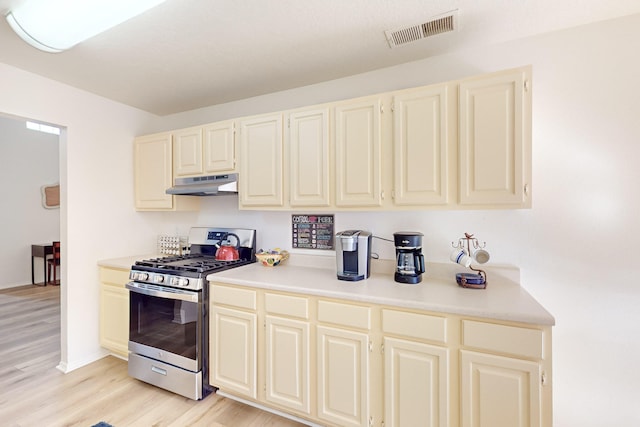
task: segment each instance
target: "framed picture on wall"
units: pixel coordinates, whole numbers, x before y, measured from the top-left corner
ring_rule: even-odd
[[[44,208],[49,209],[54,209],[59,208],[60,204],[60,192],[59,183],[49,185],[45,185],[41,187],[42,200],[42,204]]]

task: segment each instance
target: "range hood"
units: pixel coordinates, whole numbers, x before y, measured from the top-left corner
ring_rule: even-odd
[[[174,186],[166,190],[166,194],[196,196],[205,196],[228,195],[237,194],[237,184],[238,174],[229,174],[225,175],[214,175],[195,177],[176,178],[174,181]]]

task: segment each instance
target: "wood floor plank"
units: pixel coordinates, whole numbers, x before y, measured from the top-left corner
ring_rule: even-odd
[[[66,374],[56,369],[60,359],[60,287],[26,286],[0,290],[0,426],[5,427],[89,427],[103,421],[115,427],[200,427],[299,427],[303,425],[215,394],[210,395],[201,401],[194,401],[129,377],[127,371],[127,362],[118,358],[109,356]]]

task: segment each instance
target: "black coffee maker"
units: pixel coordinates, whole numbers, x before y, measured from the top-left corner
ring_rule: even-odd
[[[401,283],[416,284],[421,282],[423,273],[425,272],[424,257],[422,253],[422,240],[423,234],[418,232],[396,232],[394,235],[394,241],[396,252],[396,269],[394,277],[395,281]]]

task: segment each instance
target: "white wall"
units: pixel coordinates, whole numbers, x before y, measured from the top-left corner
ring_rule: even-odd
[[[554,333],[554,415],[556,427],[634,426],[640,424],[640,414],[635,407],[640,398],[640,371],[635,366],[640,357],[640,316],[636,307],[640,291],[634,283],[639,226],[634,216],[640,209],[640,201],[633,185],[640,181],[636,159],[640,157],[640,110],[640,58],[640,15],[422,61],[326,83],[158,119],[152,116],[0,64],[0,112],[38,119],[67,126],[69,132],[61,137],[61,180],[63,187],[61,238],[66,244],[63,299],[63,366],[74,368],[101,355],[97,339],[98,295],[96,260],[153,251],[157,232],[186,232],[191,225],[232,225],[257,227],[260,246],[287,246],[290,213],[238,212],[233,199],[205,199],[201,214],[137,213],[133,210],[131,140],[134,135],[379,92],[447,80],[528,64],[533,64],[533,209],[516,211],[487,211],[336,214],[338,228],[362,227],[386,237],[399,228],[424,231],[426,257],[432,261],[446,261],[450,242],[468,230],[487,242],[493,262],[520,265],[523,286],[557,318]],[[393,251],[379,241],[375,248],[387,258]]]
[[[31,244],[50,243],[59,238],[60,218],[60,209],[47,209],[43,207],[41,189],[42,185],[52,185],[59,180],[58,136],[27,129],[24,120],[0,116],[0,179],[4,183],[0,188],[0,198],[3,209],[0,209],[0,221],[2,228],[0,250],[0,288],[31,284]],[[47,280],[42,268],[46,265],[42,258],[35,258],[34,263],[34,275],[36,283]]]
[[[396,229],[423,231],[427,260],[446,262],[451,241],[470,231],[486,241],[494,262],[520,266],[523,286],[557,318],[553,338],[555,427],[640,426],[640,413],[635,406],[640,399],[640,370],[636,365],[640,357],[640,289],[635,282],[638,268],[640,193],[634,186],[639,183],[640,127],[640,15],[541,36],[430,59],[348,78],[169,117],[163,125],[168,129],[232,117],[272,111],[469,76],[527,64],[533,64],[533,204],[532,210],[387,213],[336,213],[337,229],[366,228],[387,239]],[[258,245],[288,247],[290,213],[237,212],[233,201],[217,198],[205,200],[198,221],[200,225],[252,226],[259,230]],[[390,244],[374,240],[374,249],[387,258],[393,254]]]
[[[98,259],[113,257],[126,253],[148,252],[148,244],[165,218],[158,215],[140,215],[133,210],[133,181],[132,140],[134,136],[147,132],[154,124],[155,116],[136,110],[5,65],[0,63],[0,113],[37,120],[59,125],[64,128],[59,142],[61,195],[60,222],[60,239],[62,244],[61,293],[62,315],[62,357],[60,368],[64,370],[72,369],[104,355],[98,343],[98,272],[96,263]],[[3,182],[3,186],[9,186],[16,175]]]

